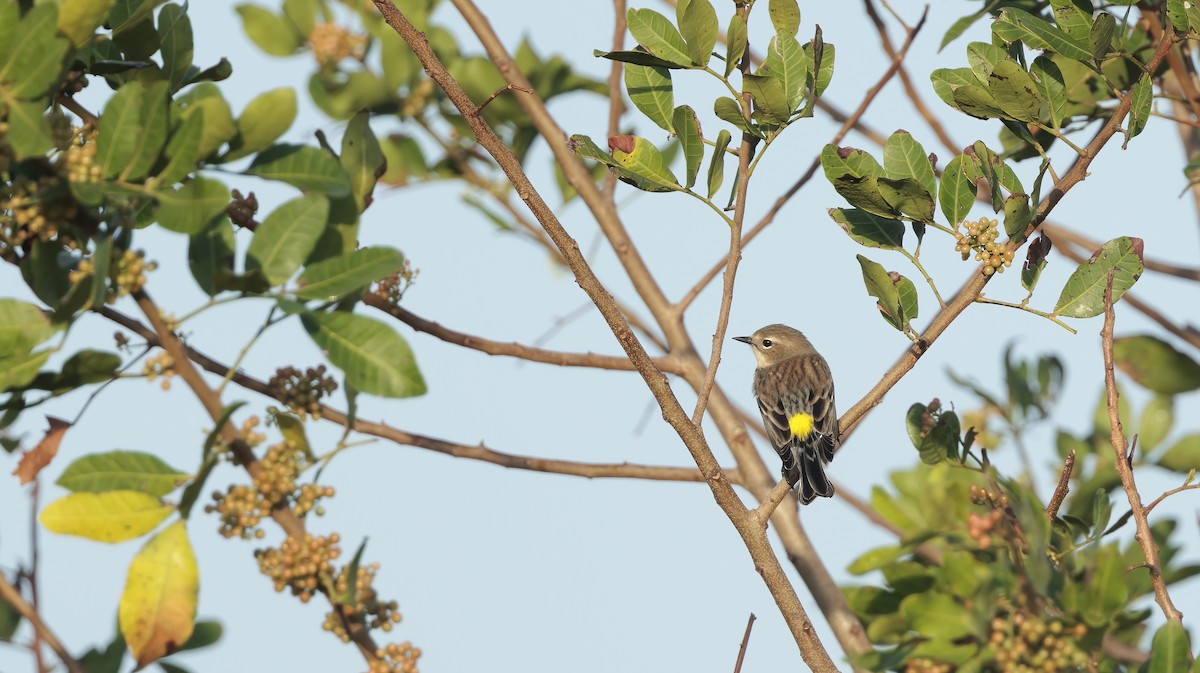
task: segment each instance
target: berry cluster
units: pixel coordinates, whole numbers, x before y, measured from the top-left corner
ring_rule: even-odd
[[[275,375],[269,380],[268,385],[271,396],[285,404],[295,413],[303,419],[309,416],[320,420],[321,399],[337,390],[338,384],[332,376],[327,376],[325,364],[314,368],[308,368],[302,373],[297,369],[290,366],[277,369]]]
[[[1085,624],[1070,624],[1058,617],[1052,617],[1018,606],[1004,610],[991,620],[989,641],[995,653],[995,662],[1002,673],[1053,673],[1059,671],[1078,671],[1095,670],[1089,668],[1090,656],[1080,645],[1080,640],[1088,633]]]
[[[390,643],[376,651],[377,660],[372,662],[368,673],[418,673],[417,661],[421,655],[421,649],[414,647],[409,641],[399,644]]]
[[[365,37],[356,35],[343,26],[332,23],[323,23],[315,26],[309,36],[309,41],[318,64],[324,67],[331,67],[348,57],[360,60],[364,57]]]
[[[111,284],[106,294],[105,303],[112,304],[119,298],[141,290],[147,281],[146,273],[155,270],[158,265],[154,262],[146,262],[142,250],[125,250],[113,261],[109,279],[98,279],[98,283],[111,280]],[[75,269],[71,271],[68,277],[71,283],[77,283],[95,274],[95,261],[92,257],[80,260]]]
[[[955,667],[951,664],[927,658],[917,657],[907,661],[905,665],[905,673],[952,673]]]
[[[150,383],[162,376],[161,388],[165,391],[170,389],[170,379],[175,376],[174,362],[171,356],[165,351],[160,350],[157,354],[146,359],[143,366],[143,374]]]
[[[1005,493],[994,492],[973,483],[969,489],[969,497],[972,504],[989,507],[990,511],[983,513],[969,513],[967,523],[968,534],[983,550],[992,547],[992,532],[1000,522],[1005,519],[1009,501],[1008,497]]]
[[[965,234],[956,229],[954,233],[956,240],[955,250],[960,252],[964,261],[968,259],[972,250],[975,250],[975,260],[985,263],[983,273],[989,276],[997,272],[1001,272],[1012,264],[1014,253],[1008,246],[997,242],[999,221],[984,217],[977,221],[965,221],[966,230]]]
[[[303,602],[307,603],[319,589],[324,581],[328,581],[333,575],[333,562],[340,556],[339,535],[333,532],[330,536],[314,536],[306,533],[302,541],[289,536],[280,547],[256,550],[255,555],[258,561],[260,571],[273,580],[275,591],[280,592],[287,588]]]
[[[373,294],[386,303],[394,306],[399,304],[404,294],[413,283],[415,279],[419,274],[419,269],[413,269],[406,258],[401,269],[379,281]]]
[[[267,514],[270,508],[263,496],[253,487],[246,485],[231,485],[225,493],[214,491],[211,496],[215,504],[209,504],[204,507],[206,513],[217,513],[221,519],[217,531],[226,538],[238,537],[247,540],[252,538],[260,539],[264,537],[264,531],[257,526]]]
[[[34,180],[24,176],[19,176],[9,184],[0,186],[0,255],[7,255],[33,240],[47,241],[57,237],[60,226],[75,218],[78,208],[70,198],[48,198],[49,194],[64,194],[68,191],[65,182],[57,175],[45,175]]]
[[[374,578],[380,567],[378,563],[361,565],[358,569],[355,582],[355,605],[349,605],[350,613],[345,618],[368,629],[379,629],[385,632],[390,632],[395,624],[400,622],[402,618],[396,601],[381,601],[373,586]],[[344,642],[349,642],[349,635],[346,631],[342,616],[335,612],[329,612],[322,626]],[[345,595],[349,588],[348,566],[341,569],[334,583],[335,595]]]
[[[88,184],[99,183],[103,177],[102,167],[94,163],[97,150],[96,135],[94,131],[83,134],[76,134],[72,128],[72,139],[63,156],[63,169],[68,180],[73,183]]]

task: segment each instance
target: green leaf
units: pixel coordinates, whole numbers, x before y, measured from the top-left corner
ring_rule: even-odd
[[[1173,396],[1168,394],[1157,394],[1150,399],[1144,408],[1138,424],[1138,431],[1140,448],[1146,452],[1152,451],[1168,436],[1173,425],[1174,418],[1173,409]]]
[[[794,110],[789,104],[787,96],[779,79],[771,76],[745,74],[743,78],[743,91],[753,96],[754,110],[753,117],[757,121],[779,124],[786,122]]]
[[[175,99],[176,104],[180,106],[181,119],[186,122],[193,115],[203,114],[203,124],[197,152],[200,159],[211,157],[226,142],[233,138],[237,131],[229,104],[225,101],[216,85],[205,83],[196,86],[186,94]]]
[[[1149,77],[1143,76],[1136,82],[1131,91],[1132,98],[1125,142],[1141,133],[1148,121],[1153,100],[1153,85]]]
[[[1189,23],[1184,3],[1184,0],[1167,0],[1166,5],[1166,13],[1173,28],[1181,32],[1186,32],[1189,28]]]
[[[867,152],[852,148],[841,148],[829,143],[823,150],[821,156],[822,167],[828,180],[832,183],[836,191],[845,198],[851,205],[881,217],[889,218],[899,214],[898,210],[885,200],[878,184],[878,179],[883,173],[883,167]]]
[[[1010,240],[1021,240],[1034,215],[1031,208],[1028,195],[1022,194],[1012,194],[1004,200],[1004,229]]]
[[[1006,59],[996,63],[988,77],[988,88],[992,97],[1011,119],[1027,122],[1037,121],[1040,113],[1041,101],[1037,94],[1037,89],[1030,75],[1016,62]]]
[[[883,199],[892,209],[910,217],[918,222],[929,222],[933,221],[935,207],[933,198],[923,185],[914,178],[895,178],[879,176],[876,181],[878,190]]]
[[[1170,344],[1155,336],[1143,335],[1118,338],[1113,342],[1113,356],[1116,366],[1140,385],[1153,392],[1168,395],[1188,392],[1200,388],[1200,365],[1188,355],[1177,350]]]
[[[271,286],[281,285],[295,273],[309,256],[325,228],[329,215],[329,200],[324,194],[311,194],[290,200],[277,208],[259,224],[246,252],[246,271],[261,269],[263,275]]]
[[[655,56],[682,67],[690,66],[691,60],[686,43],[678,31],[665,16],[651,9],[630,9],[627,13],[627,21],[630,32],[638,43]]]
[[[1067,103],[1066,92],[1063,74],[1051,58],[1043,54],[1037,57],[1032,63],[1030,72],[1039,96],[1045,104],[1050,123],[1055,128],[1059,128],[1067,115]]]
[[[223,289],[219,280],[222,274],[229,274],[233,273],[236,241],[232,223],[226,218],[218,218],[210,226],[191,236],[188,251],[188,267],[201,290],[212,298]]]
[[[386,247],[370,247],[357,250],[313,264],[308,265],[299,279],[299,287],[296,292],[297,298],[306,299],[335,300],[366,287],[371,283],[386,277],[403,267],[404,255],[397,250]]]
[[[803,99],[806,89],[811,79],[811,65],[802,47],[795,37],[786,33],[779,33],[773,37],[768,47],[765,65],[768,74],[778,81],[785,97],[788,114],[795,110]]]
[[[769,0],[768,9],[772,24],[776,33],[784,33],[794,36],[798,33],[800,22],[800,12],[797,0]]]
[[[886,176],[890,178],[915,178],[925,189],[926,194],[931,197],[937,193],[935,172],[929,156],[921,145],[906,131],[900,130],[892,134],[885,144],[883,165]]]
[[[202,620],[196,622],[193,632],[186,642],[179,647],[180,652],[208,647],[217,643],[223,634],[223,627],[219,622]]]
[[[185,6],[168,4],[159,12],[157,29],[163,63],[163,71],[172,92],[182,87],[192,66],[194,51],[193,31]]]
[[[265,179],[281,181],[292,185],[302,190],[323,192],[332,197],[343,196],[350,194],[350,185],[348,177],[338,161],[320,148],[298,145],[277,144],[259,154],[245,172]]]
[[[894,250],[901,249],[905,227],[903,223],[892,219],[882,218],[862,210],[834,208],[828,211],[833,220],[856,242],[867,247]]]
[[[154,165],[158,162],[167,141],[169,119],[168,108],[168,83],[162,80],[145,83],[138,117],[141,127],[134,140],[130,159],[124,172],[124,179],[131,181],[140,181],[147,177]],[[128,84],[122,90],[133,85]],[[105,124],[102,118],[101,127]]]
[[[1125,579],[1126,565],[1122,557],[1114,546],[1103,547],[1092,564],[1090,581],[1079,597],[1079,610],[1085,623],[1094,628],[1105,628],[1125,605],[1128,598],[1128,586]]]
[[[902,316],[899,293],[886,269],[877,263],[861,255],[857,255],[868,294],[878,300],[877,305],[881,314],[887,322],[897,329],[903,331],[905,327]]]
[[[344,371],[347,385],[361,392],[386,397],[409,397],[425,394],[426,387],[407,343],[387,325],[371,318],[344,312],[330,313],[308,313],[301,316],[304,326],[314,341],[329,357],[330,362]]]
[[[719,29],[717,16],[710,0],[689,0],[678,5],[682,9],[678,18],[680,30],[687,46],[687,51],[692,65],[703,68],[708,64],[717,41]]]
[[[127,490],[114,490],[101,493],[80,492],[71,494],[57,500],[44,508],[38,518],[47,529],[58,534],[74,535],[101,542],[120,542],[136,538],[151,531],[174,511],[174,507],[162,504],[158,498],[139,491]]]
[[[944,553],[943,558],[942,575],[948,587],[954,596],[960,599],[972,599],[981,586],[985,586],[992,574],[988,565],[981,563],[968,551],[959,549],[950,549]]]
[[[0,356],[0,392],[16,389],[23,388],[37,376],[40,369],[52,353],[49,349],[40,351],[14,354],[7,356]]]
[[[729,26],[726,32],[726,62],[724,72],[725,78],[729,76],[738,66],[748,44],[747,26],[743,17],[735,13],[731,16]]]
[[[900,276],[899,281],[895,283],[899,296],[899,302],[901,310],[901,318],[905,323],[909,323],[918,317],[919,309],[919,304],[918,295],[914,284],[908,277]]]
[[[58,4],[45,2],[34,5],[16,24],[16,29],[10,38],[7,53],[0,53],[0,85],[7,85],[9,97],[25,100],[40,98],[46,94],[57,81],[62,70],[64,58],[69,47],[69,41],[56,35],[59,10]]]
[[[667,69],[684,69],[688,66],[675,63],[658,57],[640,49],[631,51],[619,51],[605,52],[601,50],[593,50],[593,56],[624,63]]]
[[[955,226],[966,219],[975,200],[977,189],[976,185],[969,179],[963,169],[963,156],[959,155],[950,160],[942,173],[938,195],[942,212],[951,226]]]
[[[939,52],[946,46],[960,36],[983,16],[987,13],[982,11],[966,15],[956,20],[944,34],[938,50]]]
[[[189,475],[171,467],[156,456],[148,453],[129,451],[112,451],[105,453],[87,455],[77,459],[70,464],[55,483],[73,492],[91,492],[96,493],[125,490],[141,492],[159,498],[174,490],[188,479]]]
[[[237,134],[230,140],[228,151],[221,157],[221,161],[225,162],[247,156],[264,150],[281,137],[291,126],[297,114],[297,101],[295,91],[290,87],[281,87],[261,93],[249,102],[236,122]]]
[[[1145,673],[1187,673],[1191,665],[1191,658],[1189,637],[1187,632],[1181,623],[1177,621],[1169,621],[1158,628],[1153,637],[1148,665]]]
[[[94,160],[96,165],[100,167],[104,178],[111,179],[115,177],[127,166],[134,155],[141,131],[141,114],[144,89],[140,82],[132,82],[120,88],[107,104],[101,117],[97,134],[97,152]]]
[[[690,106],[682,105],[675,109],[673,116],[673,126],[683,150],[685,161],[685,187],[689,189],[695,184],[700,165],[703,159],[704,147],[703,140],[700,134],[699,122],[694,111]]]
[[[718,97],[714,102],[714,114],[720,119],[729,123],[739,130],[757,135],[759,135],[746,120],[743,115],[742,109],[737,101],[729,97]]]
[[[203,110],[196,109],[195,113],[185,118],[173,132],[166,146],[165,153],[169,160],[158,176],[160,186],[171,186],[183,179],[193,171],[197,163],[202,157],[200,153],[205,117]]]
[[[1086,45],[1042,19],[1022,10],[1007,6],[992,25],[993,34],[1008,44],[1021,40],[1029,49],[1043,49],[1055,52],[1073,60],[1084,61],[1090,59],[1091,54]]]
[[[1076,42],[1083,43],[1088,40],[1092,21],[1092,4],[1086,4],[1081,0],[1050,0],[1057,26],[1067,33]]]
[[[973,84],[953,88],[952,94],[952,105],[964,113],[980,119],[1005,118],[1009,116],[988,90]]]
[[[1114,272],[1112,299],[1114,303],[1137,281],[1143,270],[1143,242],[1141,238],[1121,237],[1107,242],[1086,262],[1080,265],[1068,280],[1055,306],[1054,313],[1060,316],[1079,318],[1089,318],[1103,313],[1108,271]]]
[[[627,92],[635,107],[661,128],[672,132],[672,117],[674,106],[671,76],[667,69],[631,64],[627,64],[625,68],[624,79]]]
[[[678,181],[667,166],[661,153],[651,142],[643,138],[632,136],[616,136],[609,139],[613,159],[621,167],[625,169],[635,181],[634,186],[647,191],[671,191],[678,188]]]
[[[56,331],[47,316],[35,305],[12,298],[0,298],[0,358],[26,354],[35,347],[48,339]]]
[[[1165,451],[1163,455],[1156,461],[1158,465],[1166,469],[1182,474],[1188,474],[1193,470],[1200,469],[1200,434],[1191,434],[1183,437]]]
[[[901,603],[900,612],[921,636],[935,640],[950,641],[971,635],[975,631],[972,627],[975,618],[960,601],[947,594],[929,592],[907,596]]]
[[[9,101],[7,114],[8,132],[2,138],[13,150],[16,159],[41,156],[53,149],[54,145],[53,137],[44,115],[46,104],[45,100],[28,101]]]
[[[300,39],[285,18],[257,5],[249,4],[236,5],[236,10],[242,19],[243,29],[249,38],[261,49],[268,54],[276,56],[289,56],[296,52],[301,45]]]
[[[1100,62],[1110,52],[1113,38],[1116,34],[1116,21],[1112,15],[1107,12],[1100,12],[1094,18],[1090,28],[1088,40],[1089,50],[1093,59]]]
[[[970,42],[967,48],[967,59],[977,84],[987,87],[990,74],[997,63],[1004,61],[1007,57],[1007,51],[993,44],[981,42]]]
[[[108,13],[115,3],[115,0],[63,0],[60,5],[57,23],[58,33],[69,39],[71,47],[78,48],[90,42],[97,28],[100,27]]]
[[[224,213],[230,202],[229,190],[221,181],[197,176],[177,189],[155,192],[158,203],[157,220],[163,227],[175,232],[192,235],[203,230]]]
[[[868,550],[849,564],[847,571],[854,575],[860,575],[877,570],[889,565],[907,555],[905,548],[897,545],[889,545]]]
[[[373,201],[373,192],[378,179],[385,169],[386,160],[378,140],[369,126],[369,113],[364,111],[355,115],[348,124],[342,139],[340,162],[350,182],[350,186],[358,211],[363,212]]]
[[[729,131],[722,129],[718,134],[707,175],[707,196],[710,200],[719,190],[723,182],[724,164],[726,149],[731,139]]]
[[[1107,491],[1098,488],[1093,497],[1093,503],[1091,521],[1091,526],[1094,531],[1099,532],[1104,531],[1107,527],[1111,518],[1112,508],[1111,499]]]
[[[815,88],[815,96],[820,97],[831,82],[834,70],[836,52],[835,45],[826,43],[822,45],[820,62],[816,63],[815,50],[812,43],[804,44],[804,50],[809,62],[815,66],[816,73]]]
[[[42,372],[31,382],[29,387],[61,393],[90,384],[105,382],[113,378],[121,363],[121,358],[114,353],[89,349],[84,349],[73,354],[62,366],[61,372]]]
[[[1043,234],[1034,240],[1027,246],[1026,257],[1021,273],[1021,284],[1031,295],[1047,263],[1047,257],[1051,247],[1051,240]]]

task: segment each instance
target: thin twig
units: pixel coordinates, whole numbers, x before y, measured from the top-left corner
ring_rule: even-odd
[[[87,673],[82,664],[71,656],[62,643],[41,617],[37,610],[25,600],[18,589],[0,571],[0,600],[9,605],[31,624],[37,637],[46,643],[58,656],[70,673]]]
[[[756,617],[752,612],[749,617],[739,649],[738,654],[733,673],[740,673],[746,653],[751,632]]]
[[[880,92],[897,72],[916,36],[924,25],[928,11],[928,6],[920,19],[908,35],[900,50],[888,68],[874,86],[869,89],[856,109],[848,116],[844,116],[842,125],[829,142],[837,146],[851,130],[857,128],[860,120]],[[813,178],[820,167],[820,158],[818,154],[797,181],[775,200],[772,206],[755,225],[742,236],[739,248],[744,248],[774,220],[779,212],[791,199],[802,188]],[[707,271],[679,301],[674,310],[683,313],[704,289],[726,265],[729,255],[727,254]]]
[[[509,84],[494,92],[481,104],[475,109],[475,114],[480,114],[487,105],[504,92],[515,90],[529,94],[533,94],[534,92],[531,88],[510,84]]]
[[[1136,485],[1131,464],[1127,459],[1128,449],[1119,415],[1119,393],[1116,386],[1113,355],[1113,332],[1115,321],[1115,312],[1113,308],[1113,281],[1114,273],[1110,270],[1108,274],[1105,295],[1105,317],[1101,335],[1111,443],[1116,456],[1115,467],[1130,505],[1137,532],[1135,537],[1142,549],[1155,594],[1155,600],[1168,620],[1182,623],[1182,614],[1174,605],[1169,595],[1162,575],[1158,549],[1151,533],[1145,509]]]
[[[610,138],[620,134],[620,120],[626,109],[622,88],[623,63],[615,59],[611,61],[608,81],[609,101],[609,111],[607,133]],[[614,26],[611,50],[615,52],[623,51],[627,26],[626,15],[626,0],[613,0],[614,18]],[[614,201],[618,179],[616,174],[610,171],[606,173],[603,192],[608,201]]]
[[[935,315],[926,329],[865,396],[842,415],[839,424],[843,443],[869,411],[882,402],[883,396],[913,368],[916,363],[949,326],[980,294],[993,276],[984,276],[981,265],[951,299],[945,308]],[[1078,157],[1038,205],[1036,212],[1025,232],[1014,238],[1018,245],[1026,241],[1067,193],[1086,178],[1092,161],[1118,131],[1131,108],[1132,89],[1123,96],[1107,122],[1100,129],[1089,143],[1083,155]],[[1147,66],[1147,72],[1154,72],[1177,39],[1173,36],[1164,34]]]
[[[505,453],[489,449],[483,444],[469,445],[404,431],[382,423],[356,418],[352,422],[345,412],[326,405],[320,405],[320,418],[363,434],[391,441],[397,444],[416,447],[455,457],[477,460],[508,468],[592,478],[632,478],[669,481],[698,482],[705,480],[695,468],[646,465],[626,463],[589,463],[539,458]],[[231,381],[246,389],[281,402],[287,403],[281,394],[272,390],[264,381],[235,370],[230,376],[230,368],[190,346],[184,345],[187,358],[207,371],[221,377],[229,376]],[[109,307],[101,307],[100,314],[145,339],[147,343],[156,346],[161,343],[157,335],[142,323]],[[738,483],[737,469],[727,469],[726,473],[732,482]]]
[[[588,294],[658,402],[665,420],[672,426],[703,473],[716,501],[738,532],[789,627],[806,664],[821,673],[838,670],[812,627],[807,613],[774,552],[764,530],[756,525],[756,519],[742,502],[716,460],[701,429],[692,423],[671,389],[665,376],[656,368],[613,299],[581,254],[577,242],[570,236],[529,179],[517,158],[481,117],[470,114],[474,105],[458,83],[450,76],[422,33],[416,30],[390,0],[372,0],[388,24],[405,40],[431,77],[457,109],[484,149],[493,156],[527,206],[561,251],[581,288]],[[628,238],[609,201],[590,182],[589,173],[561,142],[561,134],[549,142],[565,173],[595,214],[605,233],[622,236],[626,250],[613,244],[632,281],[637,288],[653,314],[661,320],[669,307],[662,292]],[[506,77],[524,79],[486,19],[470,0],[453,0],[454,5],[482,42],[492,61]],[[551,127],[558,128],[539,101],[531,96],[523,107],[544,136]]]
[[[912,104],[914,109],[925,121],[945,148],[952,154],[957,154],[961,146],[954,142],[939,119],[925,103],[918,91],[901,59],[901,63],[897,73],[907,96]],[[864,5],[868,15],[876,29],[883,47],[889,58],[896,60],[898,55],[885,25],[878,13],[872,0],[864,0]],[[897,20],[904,26],[903,21],[897,16]]]
[[[188,349],[170,329],[162,317],[162,312],[144,289],[133,293],[133,297],[149,323],[159,344],[172,358],[176,372],[200,402],[214,422],[223,416],[223,404],[220,397],[205,381],[190,360]],[[342,604],[322,586],[322,590],[349,637],[369,664],[378,661],[378,645],[361,621],[351,619],[353,608]],[[219,430],[221,437],[229,446],[238,463],[256,480],[264,478],[264,469],[240,431],[227,419]],[[292,539],[303,540],[306,531],[304,521],[286,507],[276,507],[271,510],[270,516]]]
[[[1190,344],[1194,347],[1200,349],[1200,332],[1190,325],[1186,326],[1177,325],[1168,317],[1139,299],[1132,291],[1128,291],[1122,296],[1122,300],[1170,333]],[[1057,249],[1065,256],[1077,263],[1083,263],[1088,257],[1068,245],[1060,245]]]
[[[29,582],[31,607],[35,613],[40,613],[40,585],[39,580],[40,558],[40,527],[37,517],[40,510],[40,478],[35,476],[30,492],[30,526],[31,560],[27,576]],[[43,637],[41,630],[34,628],[33,649],[36,669],[39,673],[48,670],[43,659],[42,644]]]
[[[368,293],[363,296],[364,303],[386,313],[417,330],[431,335],[443,341],[486,353],[490,355],[503,355],[530,361],[570,367],[584,367],[613,370],[632,371],[637,370],[627,357],[595,354],[554,351],[516,343],[506,343],[494,341],[452,330],[432,321],[427,320],[372,293]],[[660,372],[679,374],[681,370],[675,358],[671,356],[651,359]]]
[[[1069,483],[1075,463],[1076,457],[1075,449],[1071,449],[1066,458],[1060,476],[1058,483],[1046,509],[1047,517],[1052,523],[1057,516],[1058,512],[1068,493],[1069,489]]]
[[[1169,490],[1165,492],[1145,507],[1144,512],[1148,514],[1160,503],[1167,498],[1173,495],[1190,490],[1200,489],[1200,483],[1194,483],[1192,484],[1187,484]]]

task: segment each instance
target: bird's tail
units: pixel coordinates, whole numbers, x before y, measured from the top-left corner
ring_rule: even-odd
[[[790,483],[799,486],[799,496],[802,504],[808,504],[818,497],[832,497],[835,489],[826,476],[824,462],[819,454],[817,447],[809,447],[799,452],[798,465],[793,469],[797,472],[795,481],[792,475],[787,475]]]

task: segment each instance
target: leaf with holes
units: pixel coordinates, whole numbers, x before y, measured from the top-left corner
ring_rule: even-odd
[[[1120,298],[1141,276],[1143,269],[1143,242],[1141,238],[1119,237],[1106,243],[1087,261],[1079,265],[1067,282],[1054,309],[1054,314],[1067,317],[1088,318],[1104,313],[1108,272],[1114,272],[1112,300],[1115,304]]]

